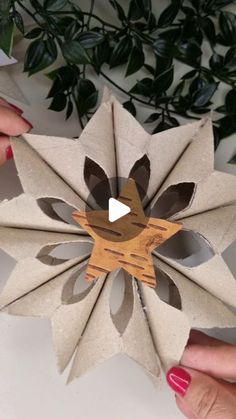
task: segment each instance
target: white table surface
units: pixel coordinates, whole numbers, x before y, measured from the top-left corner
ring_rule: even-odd
[[[52,347],[50,324],[47,320],[16,317],[3,314],[0,317],[0,334],[1,338],[0,353],[0,418],[7,419],[116,419],[176,419],[184,417],[176,409],[174,396],[168,388],[164,377],[162,387],[157,391],[142,370],[133,362],[122,356],[118,356],[96,368],[81,378],[66,386],[66,374],[60,376],[57,371],[55,358]],[[29,102],[29,106],[23,105],[25,115],[34,125],[33,133],[73,137],[79,134],[77,119],[73,117],[69,122],[65,123],[62,115],[51,112],[46,109],[45,97],[49,87],[48,82],[41,74],[29,79],[22,71],[22,64],[11,66],[13,77],[21,87]],[[0,169],[0,200],[18,195],[21,190],[13,162],[10,162]],[[236,167],[231,165],[227,164],[228,159],[236,150],[236,137],[232,137],[222,142],[216,154],[216,169],[236,174]],[[2,288],[14,264],[14,260],[0,250],[0,284]],[[212,334],[236,343],[236,329],[229,330],[213,330]],[[225,253],[225,259],[236,276],[235,243]],[[18,54],[22,53],[22,44],[18,49]]]

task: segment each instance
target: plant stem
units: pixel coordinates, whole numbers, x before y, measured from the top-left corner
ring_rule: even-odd
[[[156,109],[150,102],[151,101],[145,101],[137,97],[131,93],[127,91],[120,86],[106,75],[103,71],[100,71],[100,74],[110,83],[127,96],[139,103],[146,105],[150,107],[151,106]],[[188,115],[184,115],[186,118],[191,119],[199,120],[200,118]],[[179,113],[171,109],[168,110],[168,111],[179,116]],[[157,108],[158,109],[165,111],[165,108],[164,108],[159,105]]]
[[[95,1],[96,0],[91,0],[90,8],[89,13],[89,14],[86,26],[87,26],[87,30],[89,30],[91,18],[92,17]]]

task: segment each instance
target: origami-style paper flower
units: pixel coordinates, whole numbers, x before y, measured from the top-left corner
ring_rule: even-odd
[[[26,134],[20,139],[13,139],[14,155],[24,194],[10,201],[3,201],[0,205],[0,246],[18,261],[0,297],[1,309],[11,314],[29,316],[45,316],[51,319],[54,344],[60,371],[63,371],[73,357],[69,379],[77,377],[92,367],[118,353],[124,353],[141,365],[153,377],[159,377],[161,364],[165,369],[179,361],[189,335],[190,328],[232,327],[236,325],[236,317],[230,307],[236,307],[236,283],[220,253],[235,239],[236,221],[236,177],[213,170],[213,140],[211,123],[208,119],[150,136],[137,122],[114,98],[110,96],[100,107],[77,140]],[[83,289],[83,279],[94,241],[78,224],[66,222],[59,209],[58,203],[65,202],[72,211],[85,211],[85,204],[98,208],[100,203],[91,194],[93,184],[105,180],[104,196],[116,196],[120,186],[108,183],[111,178],[133,178],[144,192],[143,207],[147,214],[157,218],[181,222],[183,229],[153,251],[153,260],[156,267],[157,285],[154,289],[130,276],[125,269],[104,274]],[[78,245],[81,255],[65,260],[55,258],[55,250],[61,243]],[[115,313],[111,306],[111,296],[115,281],[124,281],[124,297],[120,308]],[[161,296],[160,289],[167,284],[169,295]]]

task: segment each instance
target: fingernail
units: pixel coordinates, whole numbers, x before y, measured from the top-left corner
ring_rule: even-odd
[[[189,373],[185,370],[179,367],[172,367],[168,372],[166,378],[169,385],[177,394],[183,397],[185,395],[188,388],[191,382],[191,377]]]
[[[15,110],[17,114],[21,115],[23,112],[24,111],[15,105],[11,103],[8,104]]]
[[[28,120],[23,117],[22,118],[30,127],[31,130],[33,127],[33,126]]]
[[[13,151],[11,146],[8,146],[6,150],[6,159],[9,160],[13,158]]]

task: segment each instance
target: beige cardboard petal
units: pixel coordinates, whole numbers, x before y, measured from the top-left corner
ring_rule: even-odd
[[[182,222],[184,228],[198,232],[202,234],[211,244],[216,252],[222,252],[235,240],[236,236],[236,205],[230,205],[228,206],[219,208],[196,215],[189,217],[179,221]]]
[[[109,302],[112,285],[116,273],[112,273],[108,277],[92,313],[78,347],[75,356],[69,377],[69,381],[83,374],[91,368],[119,353],[125,354],[144,367],[147,372],[154,377],[158,377],[160,372],[159,363],[155,351],[147,322],[142,309],[140,300],[138,296],[135,282],[130,280],[126,284],[125,301],[122,310],[122,319],[120,318],[117,323],[112,319]],[[117,328],[118,324],[121,327],[120,332]]]
[[[170,172],[177,163],[180,157],[188,145],[195,137],[203,121],[197,121],[197,122],[174,128],[152,135],[151,139],[148,146],[148,155],[151,165],[151,173],[148,191],[147,192],[149,199],[156,193]]]
[[[63,372],[70,360],[78,344],[96,302],[103,286],[106,277],[103,274],[85,296],[82,300],[73,304],[61,304],[53,314],[51,318],[54,347],[57,358],[59,371]]]
[[[71,268],[68,269],[64,272],[60,273],[47,282],[43,283],[14,302],[7,307],[7,311],[9,314],[25,316],[47,317],[51,317],[55,311],[62,305],[62,294],[63,288],[73,275],[79,275],[79,271],[87,264],[87,260],[77,264]]]
[[[179,272],[160,260],[153,260],[157,266],[171,278],[178,288],[181,298],[182,309],[189,320],[191,327],[213,328],[214,327],[236,327],[236,315],[221,301],[211,294],[190,280]]]
[[[4,288],[0,297],[0,308],[3,308],[8,305],[12,303],[46,283],[50,281],[62,273],[73,267],[77,265],[88,257],[78,257],[80,258],[73,259],[61,264],[51,266],[44,264],[38,260],[33,258],[29,258],[21,260],[18,262],[7,283]]]
[[[117,172],[119,177],[128,178],[130,172],[136,161],[140,159],[143,155],[147,153],[147,149],[150,136],[130,113],[124,109],[122,105],[118,101],[114,101],[113,107],[114,113],[113,117],[114,119],[114,137],[116,152],[117,168]]]
[[[171,185],[183,182],[191,182],[198,183],[203,180],[204,180],[212,173],[214,166],[214,157],[212,122],[207,118],[201,121],[201,124],[193,139],[171,171],[151,204],[154,205],[158,198]]]
[[[160,189],[159,194],[169,186],[173,184],[179,183],[184,181],[193,182],[198,182],[210,175],[214,168],[214,146],[213,137],[212,122],[210,118],[206,118],[201,120],[201,124],[189,146],[188,146],[176,165],[174,166],[162,188]]]
[[[178,364],[182,355],[189,337],[190,328],[190,324],[185,314],[181,311],[171,306],[160,300],[154,289],[153,289],[140,283],[142,298],[146,308],[146,313],[157,353],[165,370],[167,370],[174,365]]]
[[[116,153],[114,140],[113,121],[113,111],[112,96],[108,102],[102,104],[86,126],[82,132],[79,141],[83,146],[85,155],[91,159],[97,162],[105,171],[108,177],[111,178],[116,177]]]
[[[223,259],[221,255],[216,255],[210,259],[206,262],[200,265],[193,268],[190,268],[182,265],[173,260],[161,257],[163,261],[181,273],[214,296],[221,300],[225,303],[231,305],[232,307],[236,307],[236,282],[234,277]],[[157,266],[158,266],[160,255],[156,255],[158,256]],[[155,254],[155,251],[152,253]]]
[[[16,165],[21,181],[25,193],[29,194],[36,198],[47,197],[52,197],[60,199],[80,210],[84,210],[86,206],[85,202],[81,200],[78,196],[41,158],[23,138],[12,138],[11,142],[14,150],[14,157]],[[65,164],[61,162],[62,167]],[[48,137],[48,143],[50,140]]]
[[[236,176],[224,173],[218,171],[214,171],[210,176],[198,183],[192,203],[190,207],[183,212],[172,218],[174,219],[183,218],[219,207],[228,205],[236,201]]]
[[[75,140],[58,137],[51,137],[28,134],[25,134],[23,137],[27,142],[54,171],[86,202],[89,192],[84,180],[84,162],[86,156],[93,160],[102,167],[108,177],[116,177],[115,154],[113,137],[111,104],[104,103],[95,114],[87,125],[80,138]]]
[[[84,240],[91,241],[90,237],[83,236],[51,232],[33,230],[18,228],[14,228],[0,227],[0,247],[5,251],[11,256],[17,260],[24,258],[31,257],[36,257],[39,253],[42,248],[48,245],[52,246],[57,244],[66,243],[77,242],[79,246]]]
[[[53,219],[53,213],[52,218],[45,214],[40,208],[36,200],[29,195],[23,194],[9,201],[6,200],[1,202],[0,207],[0,226],[12,227],[29,229],[49,231],[53,231],[61,233],[67,233],[84,234],[84,230],[74,225],[67,224],[66,222],[60,221]]]
[[[11,75],[10,71],[9,66],[5,67],[0,68],[0,96],[1,94],[16,100],[16,101],[21,102],[25,104],[29,104],[29,103],[25,96]]]

